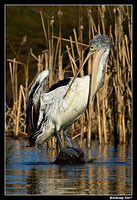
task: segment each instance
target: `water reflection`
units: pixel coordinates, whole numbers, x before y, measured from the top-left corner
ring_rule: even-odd
[[[64,194],[122,194],[132,194],[131,185],[131,169],[131,146],[121,145],[118,146],[116,150],[113,145],[98,145],[98,141],[92,142],[92,148],[88,150],[85,146],[83,149],[88,156],[88,160],[92,157],[97,158],[93,163],[89,163],[82,165],[57,165],[53,164],[56,155],[56,151],[51,150],[45,151],[44,149],[30,148],[26,148],[26,141],[13,140],[9,142],[14,144],[14,151],[15,153],[10,163],[7,167],[6,172],[6,194],[57,194],[55,195]]]

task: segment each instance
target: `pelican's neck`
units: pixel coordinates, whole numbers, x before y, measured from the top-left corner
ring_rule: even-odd
[[[98,70],[97,75],[97,82],[101,81],[103,84],[104,80],[104,72],[106,64],[107,59],[109,54],[110,49],[108,48],[107,47],[106,51],[105,51],[100,59]]]

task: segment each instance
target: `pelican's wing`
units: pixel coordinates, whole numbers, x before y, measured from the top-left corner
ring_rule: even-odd
[[[73,87],[70,90],[68,94],[65,98],[64,100],[63,98],[66,93],[67,89],[68,89],[70,84],[63,86],[59,87],[52,91],[44,94],[43,96],[42,94],[41,101],[41,106],[46,105],[44,104],[49,105],[55,106],[54,107],[53,109],[57,108],[56,109],[55,113],[57,111],[59,112],[61,110],[62,110],[66,111],[72,102],[74,98],[76,93],[77,93],[77,83],[76,81],[74,85],[73,83]]]
[[[47,70],[45,70],[39,74],[31,88],[29,93],[28,98],[26,105],[26,130],[28,134],[30,134],[36,131],[37,127],[37,124],[39,116],[40,100],[40,96],[45,90],[46,83],[46,79],[49,73],[49,71]]]
[[[37,127],[41,126],[41,125],[45,118],[50,116],[52,118],[58,111],[58,114],[62,114],[61,113],[66,111],[69,107],[73,101],[75,97],[75,95],[77,91],[77,82],[75,82],[67,95],[64,100],[63,98],[69,86],[69,85],[62,86],[57,88],[56,89],[42,95],[40,101],[40,109],[38,122]]]
[[[26,108],[27,108],[30,101],[30,100],[34,94],[35,92],[37,95],[37,92],[39,89],[43,80],[45,79],[45,84],[43,85],[46,85],[46,80],[49,74],[49,70],[45,70],[41,72],[37,77],[29,92],[28,99],[26,104]]]

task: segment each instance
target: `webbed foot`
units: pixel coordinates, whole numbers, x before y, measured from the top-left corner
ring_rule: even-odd
[[[74,155],[78,157],[77,152],[73,147],[67,147],[67,149],[62,149],[61,152],[69,155],[72,156]]]
[[[79,151],[80,152],[84,154],[82,155],[85,155],[84,151],[81,149],[77,147],[72,147],[75,151]]]

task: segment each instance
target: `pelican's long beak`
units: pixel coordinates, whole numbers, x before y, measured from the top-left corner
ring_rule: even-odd
[[[90,95],[91,93],[91,98],[93,98],[93,97],[100,88],[102,87],[103,83],[102,78],[98,78],[100,77],[100,73],[102,73],[102,71],[98,71],[99,65],[100,60],[105,50],[104,48],[100,50],[95,52],[93,56],[92,65],[91,81],[90,88],[91,86]]]
[[[102,85],[100,81],[96,81],[98,80],[97,78],[98,74],[98,70],[100,59],[103,54],[105,50],[106,49],[102,49],[99,51],[91,52],[90,50],[86,57],[83,63],[79,69],[67,91],[63,98],[63,100],[66,96],[72,85],[79,73],[81,69],[85,64],[91,55],[93,55],[92,67],[91,71],[92,69],[91,78],[92,76],[91,81],[90,88],[91,86],[90,93],[92,99],[93,97],[98,90],[99,90]]]

